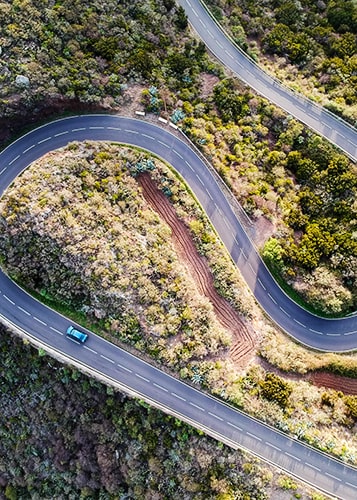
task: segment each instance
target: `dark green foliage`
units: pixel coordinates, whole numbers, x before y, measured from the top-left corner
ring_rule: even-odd
[[[217,491],[212,484],[213,476],[225,481],[223,491],[242,493],[261,500],[267,499],[256,465],[257,476],[248,476],[241,470],[242,454],[220,445],[215,441],[199,434],[195,429],[172,417],[166,415],[142,402],[136,402],[69,367],[64,366],[47,356],[37,356],[37,350],[24,345],[19,339],[11,337],[0,324],[0,497],[10,499],[49,499],[100,498],[114,500],[120,498],[161,498],[161,492],[165,492],[166,498],[175,499],[189,498],[204,499],[217,498]]]
[[[187,16],[183,7],[179,6],[176,12],[175,18],[174,20],[177,27],[182,31],[186,29],[188,25],[188,23]]]
[[[247,92],[243,94],[240,93],[233,80],[227,79],[214,86],[214,101],[217,106],[218,107],[224,121],[235,121],[242,117],[246,116],[250,111],[248,104],[251,94]]]
[[[273,373],[267,372],[264,381],[260,382],[263,397],[271,401],[277,402],[280,406],[285,407],[288,405],[288,402],[292,389],[290,385],[278,376]]]

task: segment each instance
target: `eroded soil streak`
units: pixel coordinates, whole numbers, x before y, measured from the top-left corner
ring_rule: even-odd
[[[231,351],[231,358],[242,367],[255,355],[258,341],[256,334],[250,326],[227,301],[223,297],[219,295],[214,286],[213,276],[205,258],[199,254],[195,246],[190,233],[184,222],[179,219],[174,208],[164,194],[158,188],[147,172],[139,176],[137,180],[142,189],[144,197],[149,204],[168,225],[172,231],[172,239],[181,260],[185,264],[194,280],[200,293],[208,298],[213,306],[215,315],[225,329],[226,329],[232,334],[233,340]]]

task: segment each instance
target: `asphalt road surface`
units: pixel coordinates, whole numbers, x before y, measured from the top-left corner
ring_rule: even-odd
[[[277,80],[267,74],[261,69],[229,40],[226,35],[208,13],[203,4],[198,0],[178,0],[179,4],[185,9],[189,22],[210,51],[226,66],[232,70],[238,77],[261,95],[280,107],[293,116],[343,150],[352,160],[357,161],[357,130],[323,108],[299,94],[287,89]]]
[[[65,332],[70,322],[64,317],[42,305],[24,292],[0,272],[0,318],[38,340],[50,349],[62,353],[69,360],[89,368],[93,374],[103,374],[110,380],[115,381],[125,390],[145,399],[234,447],[242,447],[324,491],[339,498],[351,500],[357,497],[357,470],[315,450],[235,410],[154,368],[90,332],[89,340],[83,345],[78,345],[65,338]],[[279,289],[266,270],[211,173],[193,150],[168,131],[143,121],[106,115],[90,115],[67,118],[50,123],[31,132],[16,141],[0,153],[0,195],[21,171],[42,155],[75,140],[108,140],[140,146],[162,157],[174,166],[184,177],[200,201],[257,298],[272,317],[292,335],[308,345],[324,350],[343,350],[355,348],[357,343],[356,318],[347,318],[339,320],[324,320],[307,313],[292,302]]]

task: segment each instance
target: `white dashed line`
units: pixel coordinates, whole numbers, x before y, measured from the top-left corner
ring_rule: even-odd
[[[41,144],[48,141],[52,139],[52,137],[48,137],[46,138],[41,140],[37,142],[37,144]]]
[[[15,305],[15,302],[14,302],[4,294],[3,297],[9,302],[13,305]]]
[[[346,481],[345,484],[352,487],[352,488],[357,489],[357,486],[350,483]]]
[[[17,155],[14,159],[9,162],[9,166],[13,164],[20,156],[21,155]]]
[[[150,381],[150,380],[143,376],[137,373],[135,373],[135,376],[149,383]]]
[[[186,399],[180,396],[175,393],[171,392],[171,395],[174,396],[174,397],[179,399],[183,401],[186,401]]]
[[[102,126],[90,126],[89,129],[92,130],[102,130],[106,127]]]
[[[217,420],[224,421],[222,420],[224,419],[219,416],[211,412],[208,412],[209,415],[217,419]]]
[[[95,354],[98,354],[98,352],[92,349],[85,345],[84,346],[85,349],[90,351],[91,352]]]
[[[46,323],[40,319],[34,316],[33,315],[33,319],[41,324],[45,326],[47,326],[47,323]]]
[[[211,200],[212,202],[213,200],[213,198],[210,192],[206,189],[206,191],[208,195]]]
[[[128,129],[124,129],[126,130],[124,131],[128,133],[139,134],[139,132],[135,130]]]
[[[243,431],[243,429],[236,425],[228,421],[227,420],[227,424],[232,427],[241,432]]]
[[[132,373],[132,370],[118,363],[117,362],[117,366],[122,369],[130,373]]]
[[[263,289],[264,290],[266,290],[266,287],[265,286],[259,278],[258,277],[258,281],[260,285]]]
[[[351,332],[347,332],[342,335],[346,336],[352,335],[356,333],[357,333],[356,331],[349,331]]]
[[[222,49],[223,49],[223,45],[217,40],[215,40],[216,44]]]
[[[154,386],[161,390],[165,392],[169,392],[167,391],[169,390],[156,383],[153,383]]]
[[[278,451],[281,451],[281,448],[278,447],[269,442],[265,441],[265,444],[270,447]]]
[[[223,219],[225,224],[228,229],[231,229],[229,224],[226,218],[224,217]]]
[[[286,312],[288,311],[284,310],[281,306],[279,306],[280,310],[286,315],[289,317],[292,317]]]
[[[197,179],[198,179],[202,186],[204,186],[204,183],[198,174],[196,174]]]
[[[257,441],[262,441],[262,439],[258,437],[247,431],[246,434],[254,439],[259,440]]]
[[[198,15],[194,8],[192,8],[192,11],[197,18],[198,16]]]
[[[331,478],[340,482],[342,481],[341,479],[327,472],[325,472],[325,475],[331,477]]]
[[[269,298],[276,304],[277,304],[277,301],[272,297],[270,293],[268,293]]]
[[[170,146],[168,145],[164,142],[160,140],[156,141],[163,146],[169,149],[170,149]]]
[[[305,325],[295,318],[292,319],[298,324],[304,328],[306,328],[306,325]]]
[[[6,167],[5,167],[0,171],[0,175],[8,168]]]
[[[105,356],[101,354],[100,353],[100,357],[107,361],[113,363],[114,365],[115,361],[109,358],[108,358]]]
[[[49,328],[53,331],[61,335],[63,335],[63,332],[62,332],[55,328],[51,326]]]
[[[20,306],[17,306],[17,308],[27,315],[29,316],[31,315],[30,312],[29,312]]]
[[[112,130],[119,131],[123,130],[119,127],[109,127],[108,125],[107,130]]]
[[[248,262],[248,265],[254,275],[256,274],[256,273],[250,262]]]
[[[243,256],[245,260],[247,260],[247,256],[242,248],[241,254],[243,255]]]
[[[316,470],[319,472],[321,472],[321,469],[307,462],[304,462],[306,466],[307,466]]]
[[[64,131],[59,133],[58,133],[54,135],[54,137],[58,137],[69,133],[68,131]]]
[[[81,127],[79,128],[75,128],[71,130],[72,132],[83,131],[87,129],[85,127]]]
[[[193,170],[193,169],[190,163],[186,162],[188,161],[186,159],[185,162],[190,169],[192,172]]]
[[[173,152],[180,158],[183,159],[183,156],[178,152],[174,149],[173,148]]]
[[[32,145],[23,151],[22,154],[25,154],[26,153],[35,147],[35,144]]]
[[[301,460],[297,457],[293,455],[288,452],[284,452],[285,454],[286,455],[295,460],[300,462]]]
[[[232,59],[234,59],[234,57],[229,51],[225,50],[226,55],[227,55]]]
[[[155,138],[147,134],[144,133],[140,134],[144,137],[149,138],[147,139],[154,140],[155,142]]]
[[[336,337],[341,336],[341,334],[335,333],[326,333],[327,336],[338,336]]]
[[[317,331],[313,329],[309,328],[309,332],[310,331],[317,334],[322,335],[323,335],[323,332]]]
[[[192,402],[189,402],[190,405],[198,409],[203,412],[205,412],[205,409]]]

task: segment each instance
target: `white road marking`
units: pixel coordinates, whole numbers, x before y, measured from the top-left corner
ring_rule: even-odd
[[[230,228],[230,226],[226,218],[225,217],[223,218],[225,225],[226,225],[229,230]]]
[[[130,373],[132,373],[132,370],[124,366],[119,363],[117,363],[117,366],[126,371]]]
[[[205,412],[205,409],[196,404],[192,402],[189,402],[190,405],[200,410],[201,411]]]
[[[74,132],[86,130],[86,128],[84,127],[78,127],[80,128],[75,128],[70,131]]]
[[[149,138],[147,139],[154,140],[155,142],[155,138],[147,134],[144,133],[140,134],[144,137]]]
[[[63,332],[62,332],[55,328],[51,326],[49,328],[55,332],[61,335],[63,335]]]
[[[35,144],[32,145],[23,151],[22,154],[24,154],[28,152],[30,150],[35,147]]]
[[[326,333],[327,336],[341,336],[341,334],[335,333]]]
[[[310,467],[320,472],[321,472],[321,469],[315,466],[314,465],[307,462],[304,462],[306,466]]]
[[[207,30],[208,35],[213,38],[213,36],[210,30]]]
[[[14,163],[20,156],[21,155],[17,155],[14,159],[9,162],[9,166],[13,164],[11,163]]]
[[[223,45],[216,39],[215,41],[218,46],[222,49],[223,49]]]
[[[58,137],[69,133],[69,131],[64,131],[59,133],[58,133],[54,135],[54,137]]]
[[[265,441],[265,444],[270,447],[278,451],[281,451],[281,448],[278,447],[269,442]]]
[[[255,439],[259,441],[262,441],[262,439],[251,433],[247,431],[246,434]]]
[[[5,167],[0,171],[0,175],[8,168],[6,167]]]
[[[356,331],[349,331],[351,332],[347,332],[342,335],[346,336],[352,335],[356,333],[357,333]]]
[[[256,273],[250,262],[248,262],[248,265],[254,275],[256,274]]]
[[[104,126],[90,126],[89,129],[92,130],[101,130],[105,128]]]
[[[269,298],[276,304],[277,304],[277,301],[272,297],[270,293],[268,293]]]
[[[156,383],[153,383],[154,386],[165,392],[169,392],[167,391],[169,390]]]
[[[120,131],[123,130],[119,127],[109,127],[108,125],[107,129],[109,130],[113,130]]]
[[[229,51],[225,50],[225,52],[230,58],[234,59],[234,57]]]
[[[317,334],[322,335],[323,335],[323,332],[317,331],[313,329],[309,328],[309,332],[310,331]]]
[[[219,416],[211,412],[208,412],[208,414],[217,419],[221,421],[224,421],[222,420],[224,419]]]
[[[4,294],[3,297],[9,302],[13,305],[15,305],[15,302],[14,302]]]
[[[343,481],[341,479],[327,472],[325,472],[325,476],[326,475],[330,477],[335,480],[339,481],[339,482]]]
[[[135,130],[127,129],[125,129],[125,132],[136,134],[139,134],[139,132]]]
[[[286,455],[290,457],[295,460],[300,461],[298,462],[302,461],[297,457],[293,455],[288,452],[284,452],[285,454]]]
[[[100,353],[100,357],[104,359],[109,362],[113,363],[114,365],[115,361],[101,354]]]
[[[232,427],[241,432],[243,431],[243,429],[236,425],[228,421],[227,420],[227,424]]]
[[[242,248],[241,254],[243,255],[243,256],[245,260],[247,260],[247,256]]]
[[[135,373],[136,377],[137,377],[149,383],[150,383],[150,380],[145,377],[140,375],[141,374]]]
[[[295,318],[292,319],[298,324],[304,328],[306,328],[306,325],[305,325]]]
[[[183,156],[178,152],[174,149],[172,150],[179,158],[183,159]]]
[[[288,311],[286,311],[280,306],[279,305],[280,310],[286,315],[289,317],[292,317],[286,312]]]
[[[213,200],[213,198],[210,192],[206,189],[206,191],[208,195],[211,200],[212,202]]]
[[[264,290],[266,290],[266,288],[260,279],[258,277],[258,281],[260,285],[263,289]]]
[[[191,165],[189,165],[191,164],[186,161],[188,160],[185,160],[185,162],[192,172],[193,170],[193,169]]]
[[[84,346],[85,349],[90,351],[91,352],[95,354],[98,354],[98,352],[85,345]]]
[[[346,481],[345,484],[352,487],[352,488],[357,489],[357,486],[350,483]]]
[[[33,315],[33,319],[41,324],[45,326],[47,326],[47,323],[46,323],[40,319],[34,316]]]
[[[194,8],[192,8],[192,11],[197,18],[198,16],[198,15]]]
[[[196,174],[197,179],[198,179],[202,186],[204,186],[204,183],[198,174]]]
[[[31,315],[30,312],[29,312],[20,306],[17,306],[17,308],[27,315],[29,316]]]
[[[49,137],[48,137],[44,139],[41,139],[43,140],[37,142],[37,144],[41,144],[47,141],[52,139],[52,136],[51,136]]]
[[[160,140],[156,141],[161,144],[163,146],[169,149],[170,149],[170,146],[166,144],[166,143]]]
[[[171,395],[183,401],[186,401],[186,399],[180,396],[175,393],[171,392]]]

